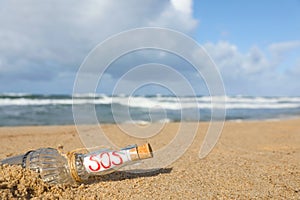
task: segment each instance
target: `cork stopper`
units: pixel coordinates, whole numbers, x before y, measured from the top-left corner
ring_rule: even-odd
[[[138,146],[129,150],[130,154],[131,160],[136,161],[134,160],[139,160],[143,159],[152,158],[153,156],[152,148],[151,147],[149,143],[145,143],[145,144]]]

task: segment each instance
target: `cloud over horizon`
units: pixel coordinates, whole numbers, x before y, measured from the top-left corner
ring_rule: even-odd
[[[189,0],[182,1],[174,0],[149,0],[143,1],[133,0],[125,1],[63,1],[43,1],[27,0],[25,1],[2,1],[0,11],[0,92],[58,93],[71,93],[76,72],[87,54],[98,44],[110,36],[129,29],[152,26],[170,28],[190,35],[194,34],[201,21],[194,16],[193,1]],[[228,94],[259,95],[300,95],[299,77],[300,73],[300,60],[298,56],[300,51],[300,40],[273,42],[265,48],[254,45],[245,52],[241,52],[238,46],[229,40],[219,40],[219,42],[209,42],[202,44],[214,61],[221,72]],[[107,76],[107,81],[113,81],[118,72],[111,70],[111,75]],[[191,80],[196,75],[190,72]],[[148,74],[143,74],[140,79]]]
[[[132,0],[124,2],[116,1],[64,1],[63,3],[59,1],[49,1],[43,2],[31,0],[25,1],[3,1],[0,10],[0,74],[1,80],[10,81],[28,82],[41,81],[53,81],[60,77],[64,78],[72,73],[71,78],[72,80],[80,64],[91,49],[106,38],[121,31],[146,26],[160,26],[175,29],[187,33],[196,27],[197,21],[192,16],[192,11],[188,12],[178,9],[175,4],[166,0],[152,0],[144,1]],[[13,89],[2,85],[1,91]],[[20,84],[20,91],[23,85]],[[49,83],[45,83],[46,88]],[[18,87],[14,90],[18,91]]]
[[[243,94],[240,88],[242,84],[245,92],[249,95],[265,95],[269,96],[284,95],[299,95],[300,86],[298,77],[292,75],[290,73],[299,72],[299,66],[300,59],[298,58],[293,59],[290,63],[285,62],[288,54],[292,51],[300,52],[300,40],[298,41],[290,41],[270,44],[267,48],[268,51],[266,53],[256,46],[254,46],[244,53],[240,52],[237,46],[225,41],[221,41],[215,44],[209,43],[204,44],[204,46],[220,70],[221,74],[222,74],[225,85],[229,85],[232,87],[227,87],[227,92],[237,94]]]

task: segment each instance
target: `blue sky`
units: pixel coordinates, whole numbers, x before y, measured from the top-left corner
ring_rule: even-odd
[[[282,0],[277,1],[267,0],[260,1],[256,0],[250,1],[245,1],[229,0],[223,3],[215,0],[207,1],[200,0],[198,1],[194,1],[194,15],[200,22],[197,31],[196,37],[199,42],[205,42],[209,41],[216,42],[220,40],[227,40],[234,44],[238,45],[239,49],[243,52],[247,51],[251,46],[256,45],[263,48],[272,43],[287,41],[299,40],[300,24],[298,22],[300,18],[300,0],[290,0],[286,1]]]
[[[277,0],[279,1],[263,0],[242,1],[234,0],[225,1],[183,0],[150,0],[140,1],[136,0],[120,1],[111,0],[99,1],[46,1],[42,2],[35,0],[16,1],[0,0],[0,92],[45,93],[72,93],[73,85],[76,73],[87,54],[99,43],[109,37],[122,31],[134,28],[154,26],[170,28],[184,33],[190,36],[205,48],[218,67],[224,82],[227,95],[284,96],[300,96],[300,0]],[[130,65],[129,59],[125,59],[123,65],[122,60],[109,71],[98,91],[102,93],[109,93],[118,79],[120,74],[118,67],[124,65]],[[203,84],[197,79],[194,70],[185,74],[189,79],[201,95]],[[143,91],[154,93],[161,92],[156,86]],[[168,59],[177,60],[171,56],[167,56],[163,63],[172,64]],[[149,61],[149,56],[158,56],[150,52],[145,58],[144,62]],[[126,81],[124,86],[132,84],[135,80]],[[141,74],[140,78],[146,78],[147,74]]]

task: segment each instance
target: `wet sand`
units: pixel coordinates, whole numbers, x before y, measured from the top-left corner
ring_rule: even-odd
[[[199,150],[208,127],[207,123],[200,123],[198,131],[193,143],[181,158],[171,164],[153,172],[134,174],[126,172],[116,172],[91,181],[85,184],[75,185],[50,185],[43,183],[36,173],[14,166],[0,166],[0,199],[26,199],[30,198],[37,199],[146,199],[251,199],[300,199],[300,119],[289,120],[256,122],[226,122],[219,141],[211,153],[203,159],[198,159]],[[75,126],[37,126],[35,127],[4,127],[0,128],[1,147],[0,152],[0,159],[24,153],[29,150],[44,147],[54,147],[63,146],[65,151],[83,147],[76,130]],[[155,158],[155,151],[163,147],[172,139],[180,124],[176,123],[167,123],[159,134],[148,139],[134,139],[123,134],[116,125],[103,125],[103,130],[110,135],[119,147],[134,143],[140,144],[146,141],[152,143]],[[86,130],[92,133],[96,127],[88,126]],[[190,126],[196,125],[190,122]]]

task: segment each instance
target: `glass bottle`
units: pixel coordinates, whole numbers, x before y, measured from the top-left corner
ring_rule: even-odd
[[[63,183],[85,182],[90,176],[97,176],[110,173],[126,165],[131,164],[135,161],[154,157],[149,143],[138,146],[136,145],[131,145],[119,150],[102,149],[87,153],[78,153],[75,151],[64,154],[53,148],[42,148],[25,153],[27,154],[12,157],[2,160],[0,164],[7,164],[14,165],[12,164],[22,165],[22,167],[30,169],[37,172],[44,181],[52,184]]]

